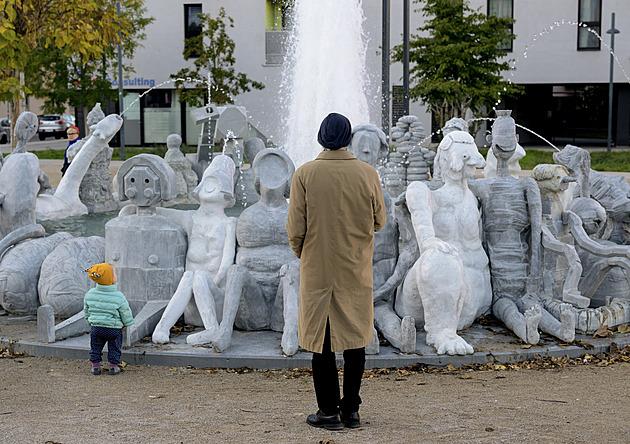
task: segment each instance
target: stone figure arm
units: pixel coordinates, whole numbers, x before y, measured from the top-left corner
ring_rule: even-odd
[[[582,272],[582,267],[580,258],[573,245],[561,242],[555,237],[547,227],[542,225],[542,246],[547,250],[552,251],[565,257],[568,266],[568,270],[564,278],[564,282],[562,291],[563,295],[562,300],[579,306],[588,306],[589,301],[580,295],[579,286],[580,279]]]
[[[190,227],[195,210],[180,210],[171,208],[157,207],[156,209],[156,213],[169,219],[177,223],[190,235]],[[122,212],[125,208],[120,211]]]
[[[575,240],[576,244],[581,248],[587,252],[602,257],[625,257],[630,259],[630,246],[614,245],[603,245],[590,238],[583,228],[582,222],[578,215],[570,211],[562,212],[562,219],[564,224],[568,226],[569,231]]]
[[[419,250],[412,223],[410,214],[405,202],[405,193],[402,193],[394,203],[394,217],[397,222],[398,228],[402,242],[402,248],[397,260],[395,268],[392,274],[383,285],[374,291],[373,296],[374,302],[387,299],[402,283],[408,272],[419,257]]]
[[[373,184],[372,197],[372,205],[374,217],[374,231],[380,231],[384,227],[387,221],[386,216],[386,212],[382,188],[380,182],[378,175],[374,169],[373,179],[372,177]]]
[[[236,226],[237,218],[230,218],[226,228],[226,236],[223,248],[221,264],[217,273],[213,279],[214,283],[218,286],[224,281],[227,275],[229,268],[234,264],[236,252]]]
[[[539,187],[533,178],[523,178],[519,180],[524,182],[527,205],[531,230],[530,237],[530,266],[529,271],[530,277],[539,277],[541,272],[541,263],[542,259],[541,252],[542,228],[542,204]]]
[[[444,253],[456,253],[458,248],[443,241],[436,237],[433,225],[433,215],[435,204],[431,190],[423,183],[419,181],[415,181],[408,185],[406,193],[406,201],[410,214],[417,242],[421,253],[429,249],[437,249]]]
[[[290,192],[289,209],[287,219],[286,228],[290,245],[297,258],[301,258],[302,249],[307,228],[306,225],[306,191],[298,170],[293,177]]]

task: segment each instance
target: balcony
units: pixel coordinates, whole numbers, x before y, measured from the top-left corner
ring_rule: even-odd
[[[287,49],[287,43],[289,35],[289,31],[281,31],[267,30],[265,39],[266,61],[265,63],[269,65],[281,65],[283,64]]]

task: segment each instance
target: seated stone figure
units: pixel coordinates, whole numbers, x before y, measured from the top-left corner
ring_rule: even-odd
[[[484,244],[489,256],[493,297],[492,313],[524,342],[536,345],[540,338],[538,328],[565,341],[572,341],[575,333],[574,316],[570,310],[565,310],[565,316],[559,321],[543,308],[540,298],[542,231],[542,206],[539,188],[532,178],[516,179],[509,174],[508,162],[518,145],[515,123],[508,110],[497,111],[498,116],[492,127],[492,135],[488,137],[497,160],[497,177],[490,179],[478,179],[469,182],[471,189],[482,203]]]
[[[393,346],[406,353],[414,353],[416,349],[416,332],[415,323],[412,317],[399,318],[393,307],[397,289],[407,273],[418,257],[418,251],[408,211],[404,204],[395,205],[394,200],[386,189],[382,186],[387,218],[385,226],[379,231],[375,233],[373,259],[374,314],[376,327]],[[371,124],[354,126],[352,140],[349,150],[355,157],[377,168],[381,160],[387,158],[388,148],[387,138],[381,129]],[[403,239],[402,250],[399,250],[399,237]],[[372,348],[368,347],[366,352]]]
[[[224,210],[234,205],[233,180],[235,169],[234,162],[229,157],[221,155],[215,157],[204,173],[201,181],[196,190],[200,203],[199,209],[191,211],[179,210],[167,208],[157,208],[157,213],[175,221],[183,227],[188,236],[188,247],[186,259],[186,270],[153,333],[152,337],[153,343],[168,343],[170,329],[187,310],[185,320],[194,325],[202,324],[206,330],[216,332],[222,318],[225,282],[228,270],[234,262],[236,237],[236,218],[226,216]],[[187,309],[192,298],[195,304]]]
[[[460,131],[453,131],[445,136],[438,148],[434,177],[444,181],[444,186],[433,192],[422,182],[411,182],[406,193],[406,199],[421,255],[407,275],[395,303],[396,312],[401,316],[413,316],[417,327],[424,327],[427,333],[426,342],[436,348],[438,354],[473,354],[473,348],[457,334],[457,330],[469,326],[479,315],[489,312],[492,298],[487,257],[482,247],[479,229],[480,215],[476,198],[468,188],[467,179],[473,176],[476,168],[482,168],[485,163],[470,134]]]
[[[164,158],[169,165],[174,170],[176,177],[177,197],[169,202],[169,206],[179,204],[190,204],[198,202],[192,195],[197,185],[198,179],[196,174],[192,168],[192,162],[186,158],[180,149],[182,142],[181,136],[177,134],[172,134],[167,137],[166,143],[168,148]]]
[[[209,329],[189,336],[187,342],[197,344],[212,342],[214,351],[221,352],[230,347],[233,327],[245,330],[271,329],[277,331],[284,331],[282,346],[285,353],[291,355],[297,351],[297,280],[294,275],[298,269],[294,255],[289,245],[285,226],[288,212],[287,199],[294,170],[293,162],[282,150],[269,148],[261,151],[255,157],[252,168],[255,174],[255,187],[260,195],[260,201],[245,209],[239,217],[236,227],[237,248],[236,263],[228,270],[222,321],[218,329]],[[283,279],[280,272],[286,264],[290,265],[283,270]]]

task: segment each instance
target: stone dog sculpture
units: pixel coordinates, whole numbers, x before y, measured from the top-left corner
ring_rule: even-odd
[[[413,316],[417,327],[424,327],[427,333],[426,343],[435,347],[438,354],[472,354],[474,349],[455,332],[459,329],[469,326],[476,317],[489,311],[492,298],[487,258],[481,244],[479,230],[480,215],[476,198],[468,188],[467,179],[473,176],[475,169],[485,167],[485,162],[478,150],[471,135],[461,131],[455,131],[445,136],[439,146],[435,166],[435,174],[445,182],[444,186],[433,192],[422,182],[411,182],[406,193],[406,199],[421,255],[407,275],[395,304],[395,309],[399,316]]]

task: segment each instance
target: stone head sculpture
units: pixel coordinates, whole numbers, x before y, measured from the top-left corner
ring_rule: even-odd
[[[265,145],[262,139],[254,137],[247,140],[244,145],[244,149],[245,155],[249,163],[252,165],[257,154],[261,151],[265,149]]]
[[[177,193],[175,182],[175,173],[165,160],[158,156],[150,154],[141,154],[131,158],[124,163],[120,168],[117,175],[118,194],[121,201],[130,200],[140,209],[154,209],[157,204],[162,200],[170,200],[176,197]]]
[[[578,215],[582,221],[582,225],[586,233],[590,236],[598,237],[602,233],[607,220],[607,216],[606,211],[603,206],[593,199],[580,197],[571,201],[567,207],[567,211],[571,211]]]
[[[178,134],[170,134],[167,138],[166,142],[168,150],[179,150],[181,146],[182,142],[182,137]]]
[[[445,125],[442,129],[443,136],[455,131],[460,131],[469,132],[469,125],[467,121],[461,118],[456,117],[447,121]]]
[[[105,118],[105,113],[101,110],[101,105],[98,101],[88,114],[86,120],[88,127],[92,127],[91,126],[96,124]]]
[[[375,167],[378,165],[379,161],[387,156],[389,149],[385,133],[379,128],[372,124],[362,124],[354,127],[352,131],[352,139],[349,150],[355,157]]]
[[[517,148],[518,142],[518,136],[516,133],[516,125],[514,120],[510,115],[512,110],[496,110],[497,117],[492,126],[492,134],[487,136],[487,141],[491,144],[492,150],[497,160],[507,161],[513,155]]]
[[[15,137],[19,140],[14,153],[22,153],[26,151],[26,143],[37,133],[39,121],[37,117],[34,113],[26,111],[20,114],[15,124]]]
[[[288,198],[292,179],[295,170],[295,166],[289,156],[283,150],[272,148],[266,148],[258,153],[255,158],[252,167],[254,171],[254,186],[256,191],[266,203],[271,200]]]
[[[571,145],[566,145],[564,149],[553,154],[553,158],[555,163],[565,166],[570,174],[575,177],[580,188],[580,197],[590,197],[590,191],[589,178],[591,163],[590,153],[584,149]]]
[[[194,190],[193,195],[197,197],[201,203],[201,205],[215,203],[222,203],[224,208],[232,207],[235,203],[234,186],[234,176],[236,168],[234,162],[231,157],[224,155],[219,155],[214,157],[211,163],[206,169],[199,184]]]
[[[485,161],[479,152],[473,138],[468,132],[460,131],[453,131],[445,136],[438,147],[434,165],[434,179],[438,181],[446,181],[447,179],[458,180],[465,178],[472,177],[476,168],[483,168],[485,165]]]
[[[532,176],[536,181],[540,189],[542,195],[549,195],[549,194],[567,190],[570,182],[575,182],[576,179],[569,175],[568,171],[563,165],[547,164],[539,164],[532,170]]]

